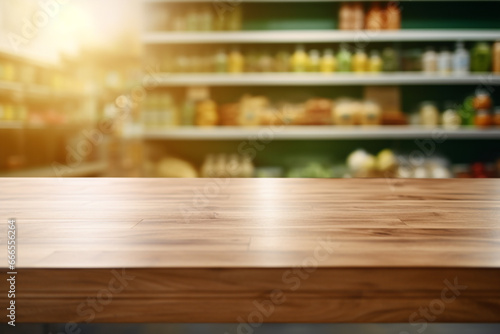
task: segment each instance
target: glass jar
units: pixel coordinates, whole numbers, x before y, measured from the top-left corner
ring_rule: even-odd
[[[450,128],[458,128],[461,124],[461,118],[454,106],[450,103],[448,103],[445,111],[443,112],[442,117],[442,121],[443,127]]]
[[[493,124],[497,126],[500,126],[500,106],[496,106],[494,110],[493,120]]]
[[[422,57],[422,71],[428,73],[434,73],[437,71],[438,67],[438,58],[436,53],[432,47],[428,47],[424,53]]]
[[[337,67],[339,72],[347,72],[351,71],[351,53],[347,50],[347,46],[344,44],[342,44],[337,55]]]
[[[471,54],[471,70],[474,72],[487,72],[490,70],[491,62],[491,48],[487,43],[483,42],[479,42],[473,47]]]
[[[291,58],[291,63],[292,71],[295,72],[305,72],[307,68],[308,61],[308,57],[305,51],[305,49],[303,45],[297,45],[294,53]]]
[[[320,71],[323,73],[330,73],[335,71],[336,67],[336,60],[334,56],[333,51],[332,49],[325,49],[324,52],[322,59],[321,58]]]
[[[320,54],[318,50],[310,50],[309,53],[309,59],[308,68],[309,72],[319,72],[320,68]]]
[[[379,30],[383,29],[385,25],[384,16],[384,12],[381,8],[379,3],[376,2],[372,4],[372,5],[366,16],[366,22],[365,26],[367,30]]]
[[[368,63],[368,71],[371,72],[380,72],[382,71],[383,63],[379,53],[377,50],[372,50],[370,53],[370,57]]]
[[[355,72],[364,72],[367,70],[368,66],[368,59],[366,54],[364,50],[362,49],[357,49],[353,57],[352,62],[352,71]]]
[[[422,103],[420,109],[420,120],[422,125],[428,127],[435,127],[438,125],[439,119],[439,112],[434,102],[426,101]]]
[[[244,69],[244,60],[243,56],[239,50],[238,48],[233,48],[228,57],[227,67],[229,67],[227,69],[229,73],[242,73]]]
[[[397,51],[393,48],[388,47],[383,50],[382,54],[383,66],[383,70],[388,72],[392,72],[400,70],[399,69],[399,57]]]
[[[475,120],[475,125],[479,127],[485,127],[490,126],[492,122],[492,118],[490,114],[489,110],[481,109],[476,111]]]
[[[473,102],[473,105],[474,109],[479,110],[484,109],[486,110],[490,110],[492,106],[492,101],[490,95],[487,91],[482,89],[478,89],[476,92]]]

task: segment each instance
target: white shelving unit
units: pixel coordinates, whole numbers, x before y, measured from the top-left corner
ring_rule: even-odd
[[[329,74],[313,73],[265,73],[219,74],[215,73],[183,74],[158,74],[156,77],[160,86],[194,86],[198,85],[221,86],[249,86],[253,85],[264,86],[291,86],[314,85],[322,86],[343,85],[423,85],[496,85],[500,84],[500,75],[495,75],[491,73],[487,73],[463,75],[450,75],[428,74],[420,72],[396,72],[392,73],[333,73]]]
[[[500,29],[408,29],[389,31],[345,31],[333,29],[329,30],[277,30],[186,32],[158,31],[143,32],[142,41],[145,46],[188,44],[216,44],[229,45],[234,44],[335,43],[414,42],[494,41],[500,39]],[[310,73],[244,73],[240,74],[216,73],[161,73],[156,76],[160,87],[210,86],[303,86],[408,85],[487,85],[491,86],[500,85],[500,75],[489,73],[472,73],[465,75],[450,75],[428,74],[420,72],[366,73],[337,73],[332,74]],[[183,127],[164,129],[146,129],[142,136],[148,140],[240,140],[271,135],[273,139],[282,140],[402,139],[426,139],[435,136],[436,131],[450,139],[500,139],[500,128],[479,129],[466,127],[455,129],[435,129],[407,126],[353,127],[325,126],[287,126],[285,127],[215,127],[211,128],[195,127]],[[144,0],[145,4],[166,3],[214,2],[211,0]],[[243,2],[267,2],[272,3],[305,2],[302,0],[239,0]],[[312,0],[309,2],[344,2],[341,0]]]
[[[182,127],[166,129],[146,130],[143,135],[144,139],[153,140],[247,140],[251,138],[261,138],[267,140],[317,140],[340,139],[431,139],[435,138],[458,139],[500,139],[500,128],[493,128],[481,129],[464,127],[456,129],[432,128],[405,126],[377,126],[369,127],[355,126],[351,127],[341,126],[269,126],[265,127],[213,127],[209,128],[199,127]]]
[[[220,43],[224,44],[233,43],[241,44],[248,43],[314,43],[357,42],[365,44],[369,42],[413,42],[458,41],[492,41],[500,39],[500,30],[461,30],[457,29],[445,30],[407,29],[409,30],[381,31],[372,31],[368,30],[356,31],[326,30],[289,30],[245,31],[201,32],[146,32],[142,38],[143,43],[147,45],[215,43]]]

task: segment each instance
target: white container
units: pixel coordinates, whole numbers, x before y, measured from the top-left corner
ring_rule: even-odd
[[[438,60],[438,72],[441,74],[450,74],[452,70],[452,56],[450,52],[445,48],[439,53]]]
[[[467,74],[470,70],[470,56],[468,51],[464,48],[464,44],[461,42],[457,42],[455,51],[453,55],[453,73],[456,74]]]
[[[422,57],[422,68],[423,72],[430,73],[435,73],[437,70],[437,55],[433,48],[429,47],[424,53]]]

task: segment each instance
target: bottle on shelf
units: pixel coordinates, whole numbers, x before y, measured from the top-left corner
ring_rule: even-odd
[[[319,72],[320,68],[320,54],[318,50],[317,50],[314,49],[309,51],[309,55],[308,70],[310,72]]]
[[[447,74],[451,73],[452,67],[452,58],[451,54],[448,50],[447,48],[442,48],[441,52],[439,53],[437,65],[439,74]]]
[[[422,68],[423,72],[428,73],[433,73],[437,72],[437,68],[438,58],[436,52],[435,52],[433,47],[427,47],[427,48],[422,57]]]
[[[263,72],[265,73],[272,72],[274,67],[274,60],[270,53],[266,50],[264,50],[260,56],[258,60],[258,68],[259,72]]]
[[[308,58],[303,45],[300,44],[296,46],[295,51],[291,58],[291,67],[293,72],[304,72],[307,70]]]
[[[381,72],[383,67],[383,64],[382,59],[378,51],[377,50],[373,50],[370,52],[370,56],[368,62],[368,71],[371,72]]]
[[[359,2],[355,2],[352,6],[352,27],[350,27],[354,30],[362,30],[364,27],[364,12],[363,5]]]
[[[384,29],[391,30],[399,30],[401,27],[401,10],[397,2],[391,2],[393,1],[389,2],[385,11],[385,22]]]
[[[478,127],[487,127],[491,125],[493,120],[489,110],[485,109],[478,109],[480,110],[476,110],[475,119],[475,125]]]
[[[366,72],[368,67],[368,58],[363,48],[358,48],[354,54],[352,58],[352,71],[355,72]]]
[[[498,40],[494,43],[493,48],[493,73],[498,74],[500,74],[500,40]]]
[[[493,125],[500,127],[500,106],[498,106],[494,108],[493,121]],[[500,160],[499,161],[500,163]]]
[[[228,17],[228,18],[226,22],[226,29],[230,31],[236,31],[241,30],[242,26],[242,7],[241,3],[236,3],[231,10],[225,13]]]
[[[215,66],[215,72],[218,73],[224,73],[227,71],[228,63],[228,58],[226,54],[224,49],[219,49],[216,54],[215,57],[214,62]]]
[[[345,44],[341,44],[340,47],[339,51],[337,54],[337,68],[339,72],[350,72],[351,70],[352,57]]]
[[[453,72],[456,74],[465,74],[469,72],[470,68],[470,57],[469,53],[464,47],[464,43],[462,42],[457,42],[456,45],[455,51],[453,55]]]
[[[331,73],[335,71],[336,69],[336,60],[332,49],[325,49],[323,55],[321,59],[320,67],[320,71],[323,73]]]
[[[167,93],[163,93],[161,97],[159,102],[158,119],[158,125],[161,127],[168,127],[177,126],[179,122],[178,121],[178,113],[171,95]]]
[[[189,31],[196,31],[200,30],[199,23],[203,20],[200,20],[200,12],[198,7],[197,6],[193,6],[188,12],[186,18],[186,30]]]
[[[276,72],[289,72],[290,70],[290,54],[286,51],[279,51],[276,55],[275,68]]]
[[[491,48],[487,43],[483,42],[479,42],[473,47],[471,54],[471,68],[472,72],[489,72],[491,65]]]
[[[232,73],[242,73],[244,70],[244,58],[243,56],[237,47],[233,47],[230,53],[229,54],[227,61],[227,72]]]
[[[384,12],[380,6],[381,5],[377,2],[373,2],[366,16],[366,20],[365,27],[368,30],[379,30],[384,29],[385,24],[384,17]]]
[[[449,101],[445,103],[445,109],[446,109],[443,113],[441,117],[441,122],[443,126],[443,127],[448,128],[453,128],[451,129],[458,128],[461,124],[461,118],[458,112],[455,107],[454,103]]]
[[[425,101],[421,103],[420,112],[420,121],[423,126],[430,127],[435,127],[438,125],[439,121],[439,112],[437,108],[435,103],[430,101]]]
[[[352,30],[353,28],[353,12],[352,5],[349,3],[345,2],[341,4],[339,12],[339,29],[342,30]]]
[[[394,72],[399,70],[399,55],[397,51],[394,48],[390,47],[385,47],[382,53],[382,63],[383,71],[388,72]]]
[[[199,27],[201,31],[210,31],[213,29],[214,21],[213,13],[214,13],[211,7],[206,5],[201,6],[200,15],[200,20]]]

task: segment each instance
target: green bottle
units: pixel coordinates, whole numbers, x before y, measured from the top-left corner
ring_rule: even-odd
[[[350,72],[351,70],[352,55],[351,54],[347,49],[347,48],[345,44],[341,44],[339,51],[337,55],[337,66],[338,72]]]
[[[491,48],[487,43],[483,42],[479,42],[473,47],[471,54],[471,68],[472,72],[488,72],[490,69],[492,59]]]

